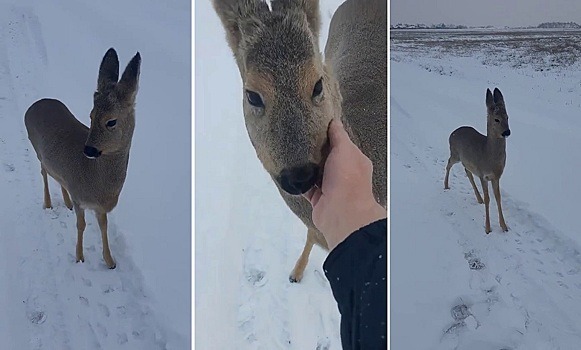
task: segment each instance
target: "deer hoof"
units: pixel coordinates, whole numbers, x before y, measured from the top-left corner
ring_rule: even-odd
[[[302,274],[300,275],[295,275],[293,271],[289,277],[289,281],[292,283],[300,283],[302,279]]]
[[[105,261],[108,268],[108,269],[112,269],[111,270],[116,268],[116,263],[112,260],[110,261]]]

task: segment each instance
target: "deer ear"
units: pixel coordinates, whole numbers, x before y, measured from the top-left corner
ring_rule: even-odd
[[[221,21],[226,33],[226,39],[231,49],[236,57],[242,41],[243,34],[250,34],[253,28],[258,28],[260,25],[258,14],[265,11],[269,12],[268,5],[262,0],[213,0],[213,5],[216,12]]]
[[[504,105],[504,101],[503,96],[501,92],[498,88],[495,88],[494,91],[493,99],[495,104],[499,104]]]
[[[288,10],[293,8],[297,8],[304,12],[306,16],[309,28],[315,37],[318,38],[320,29],[320,19],[319,4],[319,0],[273,0],[272,5],[273,11],[283,11]]]
[[[488,90],[487,88],[486,99],[486,106],[489,108],[494,108],[495,105],[492,93],[489,88]]]
[[[117,86],[117,88],[120,93],[122,97],[130,102],[133,102],[137,93],[140,71],[141,57],[139,52],[138,51],[128,64]]]
[[[98,91],[102,91],[106,87],[113,84],[117,83],[119,75],[119,63],[118,56],[116,52],[113,48],[110,48],[103,57],[99,70],[97,89]]]

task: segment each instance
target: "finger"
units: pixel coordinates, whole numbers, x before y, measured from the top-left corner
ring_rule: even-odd
[[[317,187],[313,187],[302,195],[305,199],[306,198],[313,207],[317,204],[322,195],[322,191]]]
[[[315,190],[310,200],[310,202],[313,207],[313,208],[317,206],[317,204],[319,201],[323,194],[322,190],[318,188],[315,188]]]
[[[308,200],[310,202],[316,190],[316,187],[313,187],[306,192],[301,195]]]
[[[333,119],[329,125],[328,131],[328,135],[331,148],[335,147],[342,143],[351,141],[350,140],[349,136],[344,128],[343,124],[340,119]]]

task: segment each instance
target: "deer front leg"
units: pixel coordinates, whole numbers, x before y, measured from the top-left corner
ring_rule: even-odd
[[[469,179],[475,193],[478,203],[481,204],[483,203],[483,200],[478,190],[474,180],[473,175],[469,170],[465,168],[465,170],[466,174]]]
[[[486,211],[485,231],[487,234],[491,232],[490,226],[489,209],[489,204],[490,200],[488,188],[488,181],[482,178],[481,177],[481,182],[483,190],[484,195],[485,213]]]
[[[499,183],[499,179],[495,179],[497,180],[492,180],[492,185],[498,210],[499,220],[500,225],[503,231],[507,233],[508,229],[504,219],[501,204],[501,197]]]
[[[83,247],[83,234],[86,227],[85,216],[84,210],[77,205],[74,207],[77,220],[77,228],[78,234],[76,248],[76,262],[84,262]]]
[[[107,213],[96,213],[97,218],[98,222],[101,232],[102,236],[103,252],[103,257],[105,262],[109,269],[115,269],[116,265],[111,255],[111,254],[108,242],[107,229]]]
[[[43,178],[44,186],[44,198],[43,209],[45,209],[52,208],[51,199],[48,184],[48,179],[46,170],[41,166],[41,173]]]
[[[73,205],[69,195],[66,189],[61,185],[61,189],[63,197],[63,199],[67,208],[70,210],[74,209],[73,208]]]
[[[292,283],[297,283],[301,281],[303,277],[304,271],[308,262],[309,256],[315,241],[312,236],[315,233],[309,228],[307,233],[307,237],[305,245],[302,253],[298,259],[293,270],[292,271],[289,277],[289,281]]]

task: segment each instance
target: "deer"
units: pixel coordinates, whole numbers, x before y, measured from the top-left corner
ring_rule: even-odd
[[[485,203],[485,231],[487,235],[491,232],[489,212],[490,199],[489,195],[488,182],[491,182],[497,206],[500,226],[504,233],[508,231],[502,211],[500,187],[500,179],[504,171],[506,160],[506,139],[511,133],[508,122],[508,116],[504,99],[500,90],[496,87],[493,94],[488,88],[486,94],[487,118],[487,135],[483,135],[471,127],[463,126],[452,132],[449,138],[450,156],[446,168],[446,173],[444,181],[444,188],[449,190],[449,172],[454,164],[461,162],[465,169],[466,174],[471,184],[479,204]],[[484,201],[478,190],[473,175],[477,176],[480,180],[484,197]]]
[[[34,102],[25,113],[25,123],[29,139],[40,162],[44,188],[43,209],[52,208],[51,198],[48,185],[48,174],[59,183],[66,208],[75,212],[77,229],[76,262],[84,262],[83,245],[83,234],[86,226],[85,217],[85,210],[91,210],[95,213],[101,233],[103,246],[102,255],[107,267],[114,270],[117,266],[110,252],[107,231],[108,225],[107,216],[116,206],[126,178],[131,143],[135,125],[135,103],[138,87],[141,59],[139,52],[131,59],[119,81],[119,62],[117,52],[111,47],[105,54],[100,65],[96,90],[93,95],[93,107],[90,113],[90,128],[79,121],[60,100],[46,98]]]
[[[232,52],[242,79],[242,101],[245,126],[259,161],[270,176],[288,207],[307,226],[307,237],[303,250],[289,276],[290,283],[301,282],[312,249],[315,244],[329,251],[324,237],[312,222],[312,208],[309,202],[301,195],[322,181],[324,163],[329,152],[328,127],[332,119],[340,118],[351,139],[373,163],[373,190],[376,201],[387,209],[387,5],[385,0],[347,0],[336,11],[331,20],[324,58],[319,47],[320,17],[318,0],[272,0],[270,6],[263,0],[213,0],[213,6],[224,28],[226,40]]]

